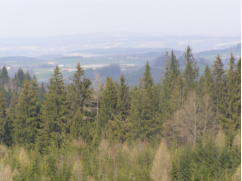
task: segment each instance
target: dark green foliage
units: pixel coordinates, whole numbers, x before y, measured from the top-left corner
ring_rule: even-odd
[[[78,64],[69,85],[65,87],[63,77],[57,65],[55,69],[46,92],[44,84],[39,87],[36,76],[31,79],[28,71],[25,75],[21,68],[10,83],[16,84],[23,89],[19,95],[16,90],[12,90],[0,85],[0,134],[1,142],[6,145],[0,145],[1,168],[0,174],[10,172],[14,180],[95,180],[151,180],[151,170],[155,164],[159,171],[163,166],[153,162],[161,139],[167,142],[168,148],[167,153],[170,158],[164,164],[170,172],[165,174],[172,180],[232,180],[233,176],[240,165],[241,152],[240,148],[241,102],[241,58],[236,65],[233,55],[231,54],[229,69],[225,72],[220,55],[217,56],[212,69],[207,66],[203,75],[197,80],[198,70],[189,45],[184,54],[186,66],[182,76],[179,70],[179,62],[172,50],[170,57],[167,52],[163,58],[166,71],[160,84],[155,84],[151,76],[152,71],[148,61],[145,66],[143,76],[140,80],[138,86],[131,88],[126,84],[124,76],[120,76],[120,82],[114,81],[111,77],[107,77],[103,93],[101,84],[91,89],[91,81],[84,76],[84,69]],[[194,107],[192,100],[187,110],[188,103],[185,96],[191,91],[195,92],[198,102],[194,117],[198,119],[196,130],[197,138],[193,145],[189,145],[184,141],[178,139],[178,134],[187,134],[183,126],[178,127],[181,116],[185,119],[187,115],[180,112],[185,109],[188,114]],[[218,140],[214,138],[219,127],[223,133]],[[8,73],[1,69],[1,78],[6,77]],[[205,132],[205,125],[208,134],[199,137],[201,131]],[[217,125],[218,119],[221,123]]]
[[[183,55],[185,60],[184,62],[185,64],[185,69],[183,70],[184,86],[185,87],[184,92],[184,96],[186,97],[189,91],[190,90],[194,88],[194,82],[198,76],[199,70],[199,69],[200,68],[196,67],[196,63],[197,63],[193,56],[192,51],[192,50],[189,45],[185,50]]]
[[[217,179],[222,180],[233,175],[235,169],[239,166],[240,162],[240,151],[235,147],[230,148],[226,147],[221,150],[216,148],[214,138],[213,140],[210,135],[209,137],[205,137],[200,139],[195,147],[187,146],[183,148],[173,160],[172,169],[171,173],[173,180],[198,180],[196,181],[203,180],[213,180]]]
[[[17,73],[18,74],[15,74],[16,85],[19,87],[22,87],[24,80],[25,77],[24,74],[23,70],[20,68]]]
[[[58,145],[60,145],[62,141],[65,136],[66,132],[69,132],[69,128],[70,124],[67,115],[69,113],[67,107],[67,100],[66,89],[64,85],[64,81],[59,68],[60,67],[56,66],[54,73],[50,79],[48,89],[48,93],[45,94],[45,100],[42,107],[43,107],[42,111],[41,124],[41,128],[44,129],[50,140],[45,140],[45,142],[50,141],[50,142],[54,142]]]
[[[204,93],[207,94],[211,95],[213,81],[211,69],[208,67],[208,66],[207,64],[204,72],[205,85],[204,83]]]
[[[46,95],[46,89],[43,82],[42,82],[40,87],[39,90],[39,97],[42,101],[44,98],[45,93]]]
[[[150,140],[159,133],[160,126],[159,128],[160,123],[161,123],[157,112],[155,112],[157,104],[156,97],[157,99],[158,93],[159,92],[157,92],[150,74],[150,67],[148,63],[149,62],[147,62],[143,76],[143,80],[140,80],[140,82],[138,86],[131,90],[131,102],[130,119],[129,119],[132,132],[129,133],[130,137],[130,139],[135,139],[133,140],[139,139],[144,140],[148,139]]]
[[[4,142],[4,138],[5,140],[6,136],[8,133],[5,132],[8,131],[4,129],[7,129],[8,125],[5,124],[7,124],[6,119],[6,104],[3,97],[2,93],[0,93],[0,129],[1,127],[0,132],[1,141]]]
[[[237,93],[240,92],[240,82],[237,82],[236,71],[236,66],[234,63],[235,60],[232,54],[231,54],[229,66],[229,68],[226,72],[225,77],[226,86],[227,87],[223,88],[225,93],[224,92],[223,97],[219,98],[223,100],[220,106],[219,117],[220,115],[221,122],[224,128],[224,129],[227,133],[230,131],[234,132],[236,130],[240,129],[240,111],[237,109],[237,105],[240,100],[241,100],[241,96]]]
[[[217,113],[218,115],[222,102],[222,97],[224,96],[225,90],[225,74],[224,65],[223,65],[221,57],[219,55],[216,57],[216,61],[215,59],[212,72],[213,84],[212,90],[213,89],[212,97],[215,110]]]
[[[117,101],[117,85],[113,81],[111,77],[107,77],[106,80],[106,85],[104,90],[102,99],[100,103],[100,117],[98,125],[99,129],[103,127],[106,131],[107,130],[106,125],[108,122],[113,120],[116,113]],[[107,134],[105,133],[104,133],[105,135]]]
[[[38,102],[38,92],[36,88],[36,84],[33,79],[30,83],[27,79],[24,84],[23,90],[20,95],[17,106],[16,107],[16,119],[14,119],[14,139],[17,143],[22,144],[26,144],[28,148],[29,147],[33,148],[35,143],[36,143],[36,139],[37,129],[39,129],[40,115],[40,108]]]
[[[89,137],[88,133],[82,134],[86,132],[89,126],[91,127],[91,122],[90,115],[93,113],[89,110],[91,106],[90,95],[91,97],[91,91],[90,87],[91,85],[91,81],[85,77],[83,77],[85,72],[83,68],[81,67],[79,63],[78,63],[76,67],[77,69],[72,79],[71,78],[72,82],[68,87],[68,99],[70,108],[72,112],[70,117],[73,121],[71,122],[70,131],[73,136],[76,137],[82,136],[85,140],[90,139],[87,137]]]
[[[8,83],[10,79],[9,75],[8,77],[8,72],[6,67],[4,65],[1,72],[2,85],[3,84]]]

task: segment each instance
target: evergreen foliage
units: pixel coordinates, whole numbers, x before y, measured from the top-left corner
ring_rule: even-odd
[[[200,68],[196,67],[196,63],[197,63],[193,56],[192,51],[192,50],[189,45],[185,50],[183,56],[185,60],[184,62],[185,64],[185,69],[183,70],[184,86],[185,87],[184,92],[184,94],[185,98],[188,94],[190,90],[194,89],[194,82],[198,76],[199,70],[199,69]]]
[[[185,67],[181,74],[179,67],[179,62],[173,51],[164,55],[165,71],[159,84],[155,84],[151,76],[151,67],[147,61],[143,75],[138,85],[130,88],[125,82],[125,78],[122,74],[119,82],[107,76],[104,86],[98,73],[92,89],[90,80],[84,76],[84,70],[79,63],[69,85],[65,86],[63,77],[57,65],[49,81],[49,85],[46,89],[43,83],[39,86],[36,76],[31,77],[29,73],[24,73],[21,68],[10,81],[6,67],[0,71],[0,137],[1,141],[0,150],[0,178],[7,180],[104,180],[108,181],[121,180],[233,180],[239,176],[241,160],[241,94],[241,58],[236,65],[232,53],[230,58],[229,69],[225,71],[221,56],[217,56],[212,68],[206,66],[204,74],[198,78],[198,70],[190,46],[184,51]],[[17,85],[16,91],[6,88],[9,83]]]
[[[55,142],[59,147],[60,145],[63,140],[65,136],[65,134],[69,132],[70,123],[67,116],[69,112],[67,106],[67,100],[66,89],[64,85],[64,81],[62,75],[58,66],[55,67],[54,73],[50,79],[48,88],[48,92],[46,93],[45,98],[43,105],[41,123],[42,128],[46,130],[44,131],[46,132],[49,140],[43,140],[46,141]]]

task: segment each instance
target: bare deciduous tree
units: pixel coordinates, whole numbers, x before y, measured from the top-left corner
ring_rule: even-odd
[[[187,100],[182,108],[175,113],[172,119],[165,121],[164,126],[167,129],[169,129],[169,134],[166,130],[165,136],[168,137],[176,137],[179,143],[183,144],[187,142],[188,142],[194,145],[196,142],[198,137],[203,135],[212,130],[216,128],[216,119],[215,115],[212,111],[212,106],[209,96],[205,96],[201,99],[194,93],[196,92],[192,92],[188,95]]]

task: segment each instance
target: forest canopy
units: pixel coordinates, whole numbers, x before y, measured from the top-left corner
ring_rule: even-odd
[[[152,180],[156,181],[165,180],[240,180],[241,156],[241,57],[235,65],[235,58],[231,52],[229,67],[226,71],[219,53],[216,57],[212,67],[206,66],[204,73],[200,76],[198,67],[190,46],[184,50],[183,59],[186,67],[181,71],[179,60],[172,50],[169,55],[168,51],[162,58],[165,69],[161,76],[161,80],[157,85],[151,77],[152,70],[147,60],[142,78],[137,81],[137,85],[133,87],[128,86],[123,75],[117,81],[108,76],[104,83],[98,73],[93,83],[84,75],[85,71],[78,62],[74,75],[70,79],[69,84],[65,85],[60,68],[56,66],[53,74],[49,80],[48,88],[38,82],[36,76],[32,77],[20,68],[13,78],[9,77],[6,66],[0,72],[0,136],[1,140],[0,151],[1,162],[0,175],[5,180],[137,180]],[[120,70],[117,65],[113,65],[113,71]],[[105,70],[99,74],[105,75]]]

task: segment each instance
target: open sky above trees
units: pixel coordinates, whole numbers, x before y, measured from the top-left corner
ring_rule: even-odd
[[[47,0],[38,1],[32,0],[24,0],[20,1],[14,0],[11,1],[3,0],[0,7],[1,16],[0,17],[0,37],[31,37],[64,35],[68,35],[84,33],[101,32],[132,32],[137,33],[146,32],[161,35],[193,35],[240,36],[241,30],[241,0],[150,0],[131,0],[127,1],[111,0],[94,0],[90,1],[86,0],[81,1],[73,0],[61,0],[63,1]]]

